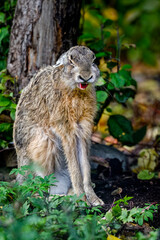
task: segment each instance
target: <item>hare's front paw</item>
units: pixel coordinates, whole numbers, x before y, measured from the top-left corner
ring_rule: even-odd
[[[90,201],[91,206],[96,206],[100,205],[103,206],[104,204],[104,203],[101,199],[96,196],[96,198],[94,198],[91,200]]]
[[[95,206],[99,205],[103,206],[104,204],[104,202],[99,198],[97,196],[93,190],[92,188],[92,190],[90,189],[92,191],[87,192],[86,195],[87,199],[91,206]]]

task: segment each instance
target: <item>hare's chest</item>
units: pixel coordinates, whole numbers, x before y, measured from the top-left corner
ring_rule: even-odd
[[[74,98],[70,99],[70,100],[65,103],[67,103],[65,107],[65,111],[68,117],[68,119],[72,120],[70,121],[75,121],[75,122],[79,121],[79,120],[82,116],[84,113],[85,100],[83,99],[75,98]]]
[[[86,94],[81,94],[76,92],[76,94],[62,94],[60,100],[55,103],[54,104],[54,108],[52,111],[51,122],[55,124],[69,125],[68,126],[68,127],[71,125],[75,125],[83,120],[93,119],[93,116],[95,112],[95,100],[93,95],[90,96]]]

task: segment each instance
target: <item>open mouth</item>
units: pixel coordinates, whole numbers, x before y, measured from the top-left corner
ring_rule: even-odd
[[[78,88],[80,88],[82,90],[86,89],[88,85],[89,84],[82,83],[78,83]]]

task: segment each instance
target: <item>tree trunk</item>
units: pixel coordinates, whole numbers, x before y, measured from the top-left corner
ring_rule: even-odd
[[[18,79],[18,83],[20,89],[26,86],[33,74],[41,67],[54,64],[57,59],[60,55],[71,47],[76,45],[78,33],[79,26],[80,10],[81,4],[81,0],[58,0],[60,1],[52,0],[18,0],[15,12],[15,14],[11,31],[9,52],[7,65],[7,69],[12,76]]]

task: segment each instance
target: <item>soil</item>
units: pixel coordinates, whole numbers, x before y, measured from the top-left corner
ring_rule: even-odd
[[[105,209],[103,210],[108,210],[113,206],[113,202],[117,200],[126,196],[132,197],[134,198],[129,201],[129,208],[138,207],[145,207],[145,203],[156,204],[160,204],[160,179],[146,180],[141,180],[137,179],[137,175],[131,173],[131,171],[121,174],[113,176],[104,176],[108,174],[108,171],[106,174],[106,171],[104,167],[99,167],[98,169],[98,173],[92,173],[92,181],[96,184],[95,191],[100,198],[105,202]],[[154,227],[155,228],[159,228],[160,226],[160,217],[159,219],[160,207],[158,211],[158,212],[154,214],[154,217],[153,222],[149,223],[149,225]],[[116,191],[113,190],[118,190]]]

